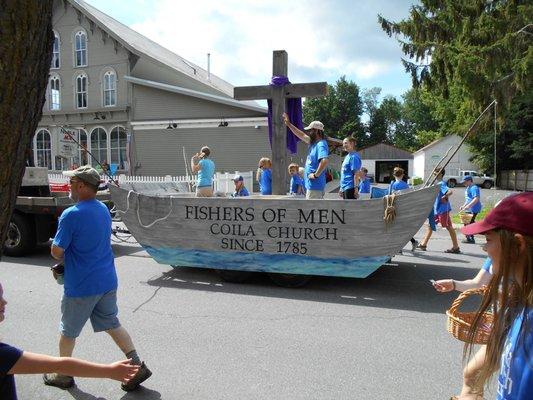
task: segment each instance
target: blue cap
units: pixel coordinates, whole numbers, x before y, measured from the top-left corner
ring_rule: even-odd
[[[233,181],[244,181],[244,179],[242,175],[236,175],[233,177]]]
[[[464,176],[462,181],[460,182],[463,183],[465,183],[463,182],[470,180],[468,181],[473,181],[473,177],[471,175],[468,175]]]

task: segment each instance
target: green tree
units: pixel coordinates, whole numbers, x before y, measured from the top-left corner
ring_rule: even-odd
[[[307,99],[303,105],[303,111],[304,121],[309,122],[313,120],[319,120],[324,123],[326,132],[330,136],[338,138],[342,138],[353,134],[358,140],[363,138],[363,129],[360,120],[361,115],[363,111],[363,106],[358,87],[354,82],[348,81],[344,75],[333,85],[328,85],[328,95],[324,97]]]

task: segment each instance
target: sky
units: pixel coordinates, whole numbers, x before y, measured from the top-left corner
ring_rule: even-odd
[[[142,34],[199,66],[207,69],[207,53],[211,53],[211,72],[235,86],[260,85],[269,83],[272,72],[272,51],[284,49],[288,52],[289,64],[289,78],[292,83],[326,81],[333,85],[343,74],[362,88],[382,87],[381,97],[387,95],[400,96],[411,87],[411,81],[401,64],[402,53],[397,40],[388,37],[377,22],[378,13],[390,20],[397,21],[407,17],[414,0],[272,0],[268,1],[260,0],[85,0],[90,4]]]

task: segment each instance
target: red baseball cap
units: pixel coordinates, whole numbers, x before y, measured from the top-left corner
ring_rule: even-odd
[[[500,202],[500,204],[487,214],[485,218],[479,222],[473,223],[461,228],[461,232],[466,235],[471,235],[484,233],[491,230],[500,228],[529,236],[533,236],[533,192],[526,192],[509,196]]]

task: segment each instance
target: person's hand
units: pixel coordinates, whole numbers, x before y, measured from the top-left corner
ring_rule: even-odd
[[[140,367],[139,365],[134,365],[131,363],[131,359],[127,359],[129,360],[124,360],[113,363],[109,365],[109,373],[108,378],[112,379],[126,383],[135,376],[138,371]]]
[[[288,126],[290,122],[289,119],[288,115],[287,113],[283,113],[283,116],[282,116],[284,124]]]
[[[308,175],[308,179],[312,180],[316,179],[316,177],[315,173],[311,173]]]
[[[459,211],[464,211],[466,209],[465,206],[466,205],[464,205],[460,207]]]
[[[201,154],[197,153],[193,155],[192,158],[194,160],[198,159],[200,155]]]
[[[454,284],[452,279],[444,279],[446,280],[441,280],[435,281],[433,285],[435,289],[439,292],[443,293],[453,291],[454,289]]]

